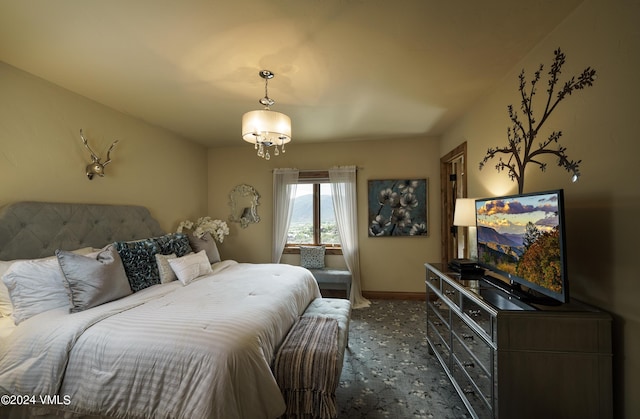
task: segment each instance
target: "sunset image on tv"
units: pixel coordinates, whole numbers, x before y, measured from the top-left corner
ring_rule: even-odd
[[[562,270],[558,207],[558,196],[555,192],[549,194],[480,200],[476,201],[476,209],[478,244],[478,259],[481,264],[493,266],[507,275],[514,275],[553,292],[562,293]]]

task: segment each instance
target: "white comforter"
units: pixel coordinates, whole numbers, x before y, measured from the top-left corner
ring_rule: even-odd
[[[295,266],[271,264],[239,264],[229,261],[220,264],[213,275],[201,278],[186,286],[178,282],[153,286],[123,299],[72,315],[63,310],[50,310],[19,324],[0,344],[0,394],[47,396],[59,394],[60,408],[77,413],[132,418],[275,418],[285,411],[284,401],[270,369],[270,364],[280,343],[296,319],[313,299],[321,295],[310,271]]]

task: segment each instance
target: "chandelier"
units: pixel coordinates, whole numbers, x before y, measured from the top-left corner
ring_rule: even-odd
[[[277,156],[285,151],[284,145],[291,141],[291,119],[286,115],[279,112],[271,111],[270,108],[276,101],[268,97],[268,80],[274,78],[274,73],[268,70],[263,70],[259,72],[259,76],[265,80],[265,96],[259,100],[259,103],[266,107],[262,110],[249,111],[242,116],[242,138],[249,143],[253,143],[257,151],[257,155],[268,160],[271,158],[270,147],[274,147],[273,154]]]

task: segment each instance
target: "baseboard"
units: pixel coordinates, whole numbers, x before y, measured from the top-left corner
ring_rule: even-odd
[[[426,301],[426,293],[416,292],[398,292],[376,291],[363,291],[362,294],[364,298],[375,300],[415,300]]]

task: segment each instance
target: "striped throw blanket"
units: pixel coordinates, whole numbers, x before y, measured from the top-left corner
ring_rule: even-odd
[[[333,318],[308,316],[299,318],[291,329],[277,353],[274,364],[274,375],[284,397],[287,408],[284,417],[289,418],[320,418],[327,419],[337,417],[335,394],[339,378],[337,374],[338,344],[337,346],[338,322]]]

